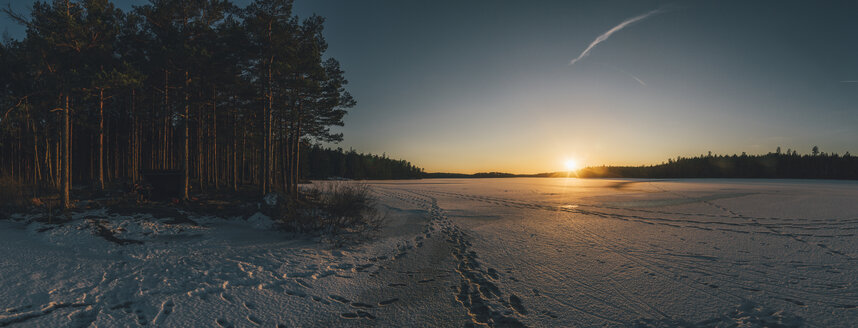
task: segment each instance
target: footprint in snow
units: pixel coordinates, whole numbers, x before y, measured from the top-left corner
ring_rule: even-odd
[[[302,286],[306,288],[312,288],[312,286],[308,283],[301,279],[296,279],[295,282]]]
[[[286,290],[285,292],[287,295],[301,297],[306,297],[307,295],[305,292],[297,290]]]
[[[234,325],[233,325],[228,321],[222,318],[218,318],[218,319],[214,320],[218,327],[227,328],[234,328]]]
[[[392,299],[385,300],[378,302],[379,306],[384,306],[389,305],[393,303],[398,301],[400,299],[396,298],[392,298]]]
[[[329,294],[329,298],[331,298],[331,299],[344,304],[349,304],[350,302],[349,300],[343,297],[336,295],[331,294],[330,296]]]
[[[373,315],[367,312],[361,311],[357,311],[357,314],[362,318],[370,319],[371,320],[375,319],[377,318]]]
[[[135,313],[137,323],[141,326],[144,326],[148,324],[147,319],[145,315],[141,309],[135,309],[134,313]]]
[[[521,300],[517,295],[513,294],[509,296],[509,302],[513,309],[520,314],[525,315],[528,313],[526,309],[523,305]]]
[[[542,311],[542,314],[550,317],[555,319],[559,317],[553,313],[549,311]]]
[[[160,310],[156,316],[151,323],[155,326],[161,326],[168,315],[170,315],[173,311],[174,304],[172,300],[167,300],[162,303]]]
[[[258,326],[262,324],[262,321],[258,318],[252,315],[248,315],[247,317],[246,315],[246,319],[256,326]]]
[[[367,312],[361,311],[359,311],[355,312],[351,312],[343,313],[342,312],[341,317],[348,319],[353,319],[364,318],[372,320],[377,318],[373,315]]]

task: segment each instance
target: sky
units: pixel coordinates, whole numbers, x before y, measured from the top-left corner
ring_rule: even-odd
[[[703,154],[767,153],[779,146],[807,154],[815,144],[824,152],[858,152],[858,1],[760,1],[407,1],[297,0],[294,12],[303,18],[314,13],[327,18],[325,35],[329,44],[328,55],[339,60],[350,82],[348,89],[358,102],[345,119],[344,142],[333,146],[408,160],[430,172],[488,172],[536,173],[565,170],[564,163],[572,159],[582,166],[659,164],[670,158]],[[32,0],[0,0],[0,5],[26,12]],[[14,37],[22,36],[22,29],[2,16],[0,27]],[[116,0],[121,9],[144,3],[137,0]]]

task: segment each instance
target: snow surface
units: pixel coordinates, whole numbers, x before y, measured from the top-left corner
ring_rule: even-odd
[[[627,180],[523,179],[442,179],[411,181],[380,181],[371,183],[387,222],[380,238],[335,250],[315,237],[292,235],[276,229],[276,223],[259,212],[243,218],[201,217],[179,211],[177,220],[144,214],[120,215],[105,209],[75,213],[73,222],[53,226],[32,221],[33,215],[17,214],[0,224],[0,326],[73,327],[248,327],[437,326],[628,327],[852,327],[858,320],[858,238],[858,182],[801,180]]]

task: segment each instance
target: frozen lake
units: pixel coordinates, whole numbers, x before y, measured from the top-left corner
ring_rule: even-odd
[[[503,312],[512,295],[521,300],[526,313],[513,309],[511,316],[530,326],[624,326],[632,324],[659,326],[691,325],[696,326],[762,326],[775,324],[830,327],[851,326],[858,321],[858,237],[858,182],[775,180],[684,180],[651,182],[640,180],[514,179],[487,179],[483,180],[431,180],[416,182],[389,182],[373,184],[386,198],[385,203],[395,207],[428,206],[454,223],[465,242],[464,251],[472,252],[479,267],[459,273],[472,292],[482,278],[498,287],[500,297],[481,295],[491,309]],[[479,310],[470,312],[478,319]]]
[[[858,321],[858,182],[767,180],[591,180],[543,178],[447,179],[369,182],[379,199],[379,209],[387,215],[387,225],[379,239],[335,250],[310,238],[296,239],[269,229],[271,222],[259,214],[242,220],[188,216],[197,225],[101,210],[78,213],[76,221],[57,228],[27,221],[23,214],[0,222],[0,326],[83,327],[123,326],[192,327],[410,326],[653,327],[759,327],[770,326],[851,327]],[[91,235],[95,225],[114,231],[118,237],[142,241],[122,246]]]

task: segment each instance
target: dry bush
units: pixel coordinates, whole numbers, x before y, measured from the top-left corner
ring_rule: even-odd
[[[285,202],[280,207],[279,216],[286,225],[297,231],[306,232],[318,232],[329,238],[334,244],[342,244],[347,242],[370,237],[380,230],[384,222],[384,218],[375,207],[376,201],[371,192],[371,188],[364,183],[350,182],[330,182],[303,189],[298,200]]]

